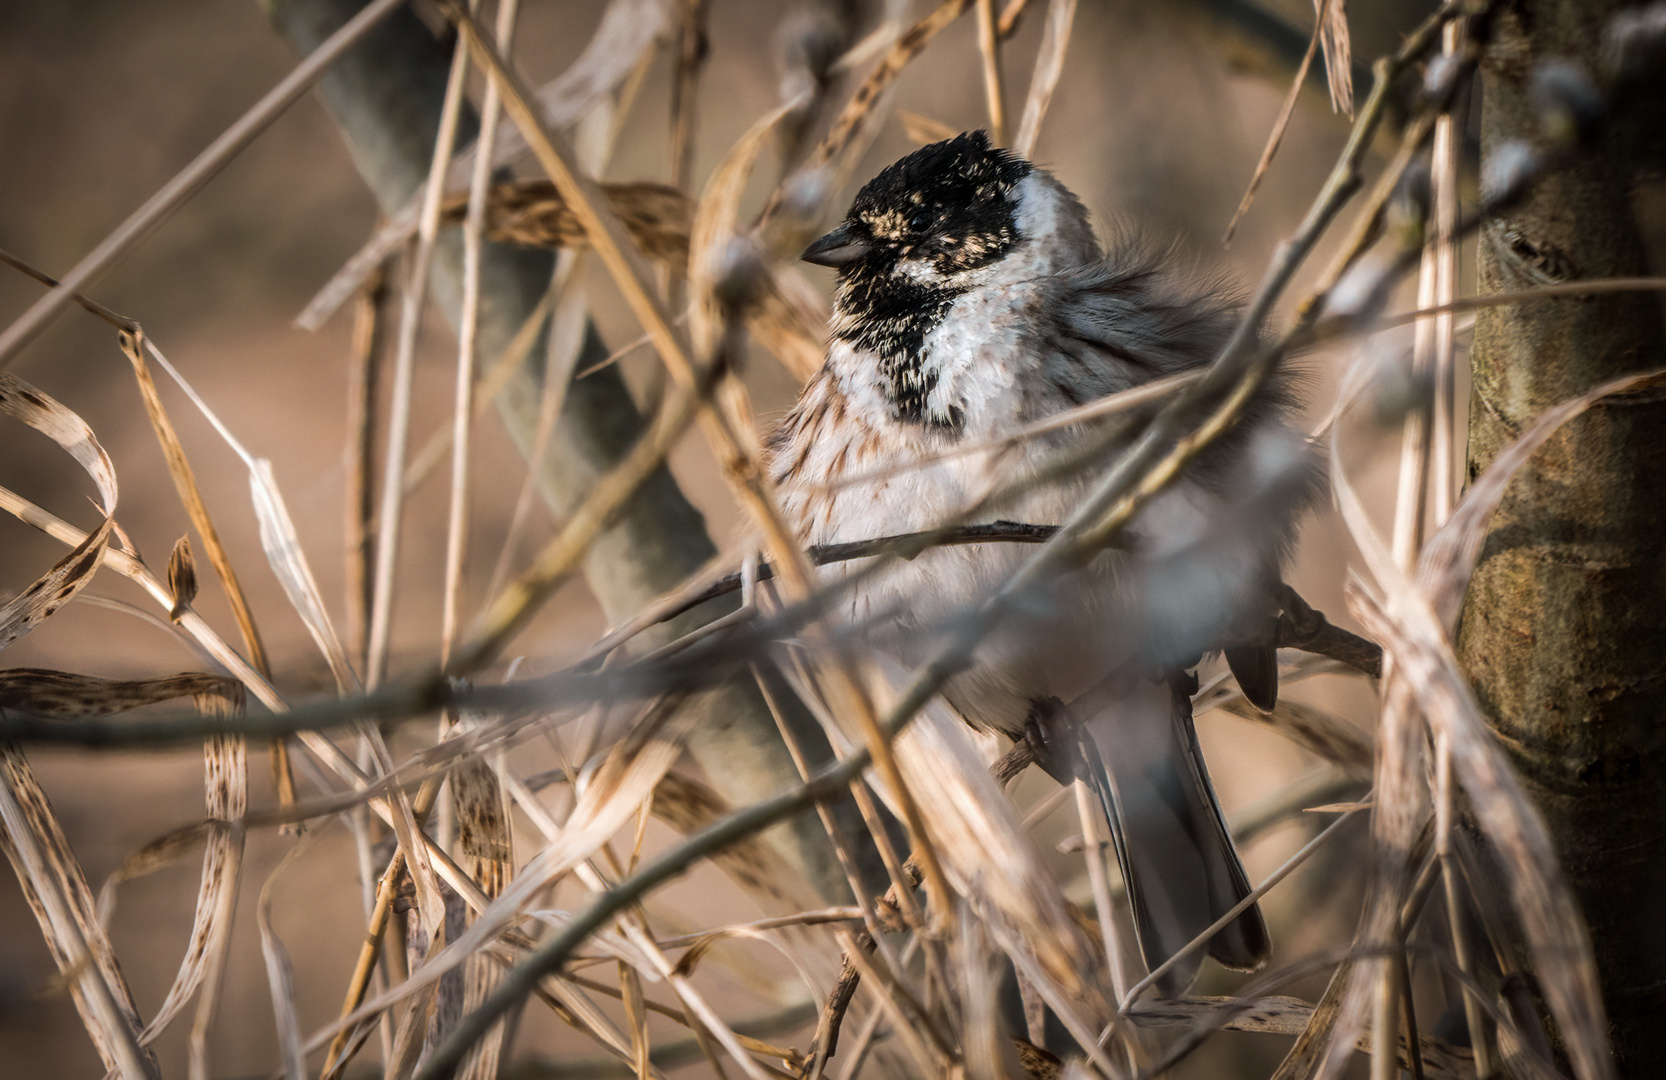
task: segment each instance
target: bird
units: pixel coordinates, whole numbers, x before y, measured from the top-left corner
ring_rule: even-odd
[[[921,148],[884,169],[859,190],[844,221],[804,250],[803,261],[838,270],[825,362],[766,438],[767,464],[786,518],[805,545],[839,544],[934,529],[974,508],[980,522],[1061,525],[1083,501],[1133,435],[1061,473],[1056,461],[1083,433],[1074,426],[1015,443],[1015,433],[1098,398],[1208,365],[1235,331],[1243,306],[1229,288],[1190,272],[1179,257],[1121,226],[1101,245],[1083,203],[1047,170],[971,131]],[[942,695],[971,727],[1035,745],[1037,762],[1063,784],[1080,776],[1097,794],[1111,828],[1144,963],[1154,970],[1250,893],[1200,751],[1190,706],[1198,660],[1221,650],[1249,700],[1271,710],[1278,692],[1272,630],[1297,516],[1316,491],[1315,455],[1290,425],[1296,400],[1294,376],[1281,370],[1253,395],[1239,421],[1134,515],[1117,544],[1030,593],[981,641],[971,663],[944,682]],[[822,571],[847,582],[835,614],[904,664],[923,664],[956,621],[1001,587],[1031,553],[1015,543],[935,547],[864,574],[851,562]],[[1207,952],[1227,968],[1252,971],[1266,962],[1272,946],[1261,910],[1252,904],[1211,938]],[[1171,996],[1190,987],[1203,961],[1195,948],[1156,983]]]

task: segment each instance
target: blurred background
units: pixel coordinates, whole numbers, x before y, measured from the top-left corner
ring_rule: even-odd
[[[377,210],[325,109],[306,96],[89,292],[137,321],[253,453],[270,459],[325,597],[344,615],[350,317],[343,311],[316,334],[295,328],[294,316],[377,226]],[[1347,120],[1332,113],[1317,63],[1278,156],[1230,247],[1220,239],[1264,146],[1314,15],[1306,0],[1245,4],[1087,0],[1079,9],[1062,80],[1034,155],[1088,204],[1101,230],[1135,227],[1182,259],[1250,286],[1313,198],[1346,136]],[[256,3],[70,1],[0,5],[0,246],[47,272],[61,275],[298,62]],[[118,521],[154,569],[188,527],[113,329],[70,308],[9,367],[86,419],[112,457],[122,486]],[[140,845],[203,815],[199,752],[96,753],[33,749],[28,752],[95,890]],[[333,1017],[364,928],[351,839],[340,827],[323,831],[273,885],[275,927],[294,958],[303,1031]],[[277,686],[295,700],[325,692],[329,674],[263,561],[243,466],[161,373],[162,390],[272,653]],[[96,1075],[100,1067],[18,887],[9,873],[0,884],[0,1058],[10,1076]],[[692,171],[697,186],[748,126],[779,101],[778,29],[799,7],[780,0],[714,0]],[[203,666],[170,632],[119,608],[77,601],[6,651],[5,663],[133,679]],[[266,828],[251,832],[230,966],[211,1050],[216,1076],[265,1075],[279,1062],[253,909],[259,890],[295,841]],[[199,863],[195,855],[120,888],[109,929],[143,1016],[151,1013],[172,980],[189,929]],[[437,643],[447,491],[440,476],[412,496],[402,562],[393,670],[418,671]],[[945,31],[900,78],[893,105],[957,131],[986,124],[974,20],[967,16]],[[1229,814],[1315,768],[1315,759],[1268,732],[1216,712],[1198,724]],[[1312,863],[1268,903],[1281,962],[1345,937],[1355,920],[1351,873],[1344,855]],[[473,553],[464,590],[473,611],[482,601],[525,470],[493,412],[476,432]],[[17,423],[0,426],[0,482],[85,528],[96,520],[88,480],[53,444]],[[671,48],[662,43],[621,129],[605,180],[668,180]],[[602,15],[602,2],[531,0],[525,3],[514,55],[533,86],[560,74],[582,50]],[[540,670],[558,665],[606,628],[601,611],[581,584],[567,588],[514,647]],[[1310,601],[1347,626],[1340,588],[1348,553],[1342,530],[1323,509],[1306,523],[1291,580]],[[413,447],[449,418],[455,345],[448,326],[431,317],[419,352]],[[688,439],[672,461],[676,476],[721,545],[737,543],[743,522],[701,441]],[[706,866],[651,903],[691,928],[752,917],[748,899]],[[1435,5],[1411,0],[1349,3],[1354,56],[1369,63]],[[14,595],[63,554],[55,543],[9,517],[0,521],[0,593]],[[1289,1040],[1229,1033],[1187,1065],[1187,1076],[1265,1075]],[[639,333],[605,274],[584,260],[592,311],[609,347],[627,346]],[[1045,19],[1038,3],[1004,48],[1010,113],[1018,114]],[[1289,695],[1367,724],[1372,698],[1359,680],[1326,679],[1292,688]],[[792,404],[797,380],[759,349],[746,377],[764,422]],[[893,113],[834,204],[842,207],[862,180],[918,145]],[[1253,879],[1265,875],[1310,835],[1304,827],[1282,827],[1245,852]],[[1393,454],[1372,465],[1375,443],[1362,437],[1350,448],[1368,492],[1392,491]],[[18,317],[42,292],[31,280],[0,271],[0,323]],[[1337,356],[1305,358],[1314,422],[1333,397]],[[569,1032],[529,1024],[519,1046],[551,1053],[596,1053]],[[149,599],[108,571],[88,591],[148,611]],[[157,1044],[165,1074],[183,1073],[186,1020]],[[627,381],[649,394],[658,361],[645,349],[622,361]],[[198,608],[231,641],[236,632],[217,588],[207,584]],[[265,761],[251,755],[252,805],[273,804]],[[719,970],[710,976],[746,1015],[744,980]],[[766,158],[744,208],[755,211],[778,171]],[[1287,29],[1278,42],[1245,29],[1244,11]],[[775,972],[760,946],[736,946],[744,962]],[[1074,829],[1067,821],[1040,832],[1046,851]],[[548,535],[548,512],[535,507],[530,545]],[[1033,804],[1051,785],[1032,777],[1017,798]],[[1079,858],[1057,855],[1062,875],[1079,876]],[[884,13],[859,4],[864,32]],[[803,1025],[775,1037],[802,1046]],[[813,269],[811,279],[830,292],[832,274]],[[1312,1000],[1323,982],[1291,988]]]

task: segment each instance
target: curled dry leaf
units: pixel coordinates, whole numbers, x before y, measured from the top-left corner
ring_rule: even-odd
[[[13,710],[48,719],[77,719],[106,716],[146,705],[186,696],[212,695],[236,701],[240,710],[244,691],[241,683],[226,676],[203,673],[187,673],[145,680],[116,680],[47,669],[15,668],[0,672],[0,709]]]
[[[105,885],[99,907],[102,922],[109,919],[115,885],[150,872],[178,857],[205,836],[207,847],[191,937],[178,974],[160,1009],[138,1038],[146,1046],[164,1030],[211,971],[223,960],[241,858],[243,833],[240,823],[248,801],[244,739],[233,734],[215,735],[204,744],[208,820],[155,841],[130,857]],[[188,673],[145,680],[113,680],[67,672],[38,669],[12,669],[0,673],[0,708],[52,719],[76,719],[108,715],[189,695],[205,713],[230,717],[241,714],[246,699],[243,684],[229,677],[202,673]],[[205,996],[202,1007],[212,1010],[215,993]]]
[[[1321,36],[1331,99],[1334,110],[1352,118],[1354,110],[1351,41],[1344,0],[1315,0],[1316,17],[1322,20]]]
[[[118,493],[114,467],[90,428],[72,411],[12,374],[0,372],[0,413],[13,416],[51,438],[82,466],[97,486],[104,520],[59,562],[0,609],[0,649],[24,635],[66,603],[88,583],[96,570],[112,528]]]
[[[191,935],[176,978],[164,1001],[140,1037],[146,1045],[162,1033],[192,995],[202,988],[191,1038],[191,1078],[207,1078],[206,1036],[220,998],[220,983],[226,960],[244,848],[243,816],[247,808],[247,763],[246,740],[238,735],[215,735],[204,743],[205,796],[208,834]],[[232,717],[242,714],[245,698],[242,685],[233,683],[230,693],[209,692],[195,694],[196,706],[206,714]]]
[[[749,332],[797,377],[806,380],[823,362],[823,329],[828,317],[824,301],[807,279],[794,268],[773,262],[745,317]],[[687,275],[695,206],[686,194],[665,185],[644,182],[599,184],[610,208],[643,254],[680,275]],[[486,224],[488,238],[501,243],[550,248],[574,248],[589,244],[581,222],[552,182],[541,179],[501,183],[490,190]],[[466,197],[458,197],[445,206],[446,221],[459,223],[466,211]]]
[[[59,972],[69,981],[72,999],[107,1070],[125,1079],[160,1076],[155,1057],[138,1041],[140,1022],[134,1002],[110,943],[98,921],[85,874],[25,756],[14,744],[0,745],[0,845],[17,874],[26,900],[36,917]]]
[[[571,248],[588,245],[588,238],[582,225],[554,184],[545,178],[496,184],[489,190],[485,220],[485,235],[495,242],[550,248]],[[674,187],[650,182],[600,183],[608,205],[646,256],[681,270],[687,263],[693,207],[688,197]],[[454,225],[461,224],[467,212],[468,198],[466,194],[449,199],[442,207],[442,223]]]
[[[649,709],[642,726],[654,728],[650,735],[629,738],[613,748],[582,791],[560,835],[546,844],[456,940],[432,955],[405,983],[376,998],[313,1038],[317,1043],[338,1029],[374,1015],[432,985],[440,977],[489,944],[518,921],[536,900],[632,821],[659,782],[681,754],[683,737],[694,718],[691,710],[679,710],[662,702]]]
[[[585,52],[559,77],[538,90],[535,101],[548,127],[559,129],[575,123],[628,79],[647,50],[668,30],[671,4],[666,0],[612,0]],[[295,320],[301,328],[315,331],[397,250],[416,235],[424,191],[419,188],[383,228],[338,271]],[[528,142],[521,132],[506,128],[499,133],[493,155],[493,165],[504,165],[527,153]],[[474,151],[472,147],[455,156],[447,173],[447,188],[466,186],[473,167]]]

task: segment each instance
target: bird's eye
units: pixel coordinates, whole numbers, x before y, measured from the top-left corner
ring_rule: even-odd
[[[911,232],[920,233],[925,231],[935,222],[935,214],[929,211],[920,211],[912,216],[908,223],[908,227]]]

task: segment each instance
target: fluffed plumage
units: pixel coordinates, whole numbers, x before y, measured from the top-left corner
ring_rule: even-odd
[[[1067,430],[1004,448],[998,442],[1030,424],[1091,400],[1209,363],[1233,332],[1239,313],[1231,298],[1171,270],[1171,260],[1125,237],[1102,252],[1081,203],[1053,177],[974,132],[921,149],[884,170],[859,192],[845,221],[805,252],[806,260],[839,268],[827,361],[769,441],[784,509],[808,545],[846,542],[935,528],[984,498],[973,520],[1057,524],[1067,519],[1114,461],[1114,453],[1062,477],[1045,474],[1080,431]],[[948,680],[945,697],[975,727],[1047,743],[1038,759],[1062,782],[1083,774],[1099,794],[1109,817],[1147,965],[1160,963],[1247,894],[1248,881],[1227,832],[1197,745],[1188,696],[1196,683],[1186,672],[1205,653],[1223,649],[1252,702],[1270,709],[1278,684],[1271,643],[1280,562],[1290,546],[1293,514],[1314,486],[1309,454],[1281,422],[1290,405],[1287,383],[1276,379],[1254,399],[1243,421],[1138,513],[1116,549],[1049,584],[983,641],[972,667]],[[840,615],[908,664],[928,660],[943,628],[1002,585],[1032,552],[999,543],[934,549],[866,579],[846,593]],[[1209,953],[1233,968],[1257,968],[1271,950],[1261,913],[1252,906],[1211,941]],[[1190,984],[1201,960],[1196,956],[1161,984],[1172,993]]]

